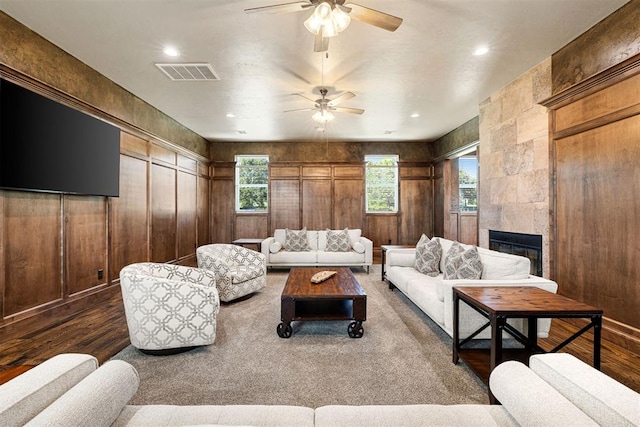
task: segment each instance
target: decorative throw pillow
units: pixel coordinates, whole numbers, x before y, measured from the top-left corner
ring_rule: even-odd
[[[463,252],[460,256],[461,262],[457,269],[457,279],[467,279],[476,280],[481,278],[483,268],[479,252],[475,246]]]
[[[285,240],[284,247],[286,251],[295,252],[311,251],[308,243],[307,232],[306,227],[301,230],[295,230],[285,229]]]
[[[467,250],[465,250],[458,242],[454,242],[445,257],[445,265],[444,278],[445,280],[456,279],[470,279],[475,280],[481,278],[482,270],[482,263],[478,252],[475,246]]]
[[[429,240],[425,235],[423,235],[426,239],[420,239],[419,243],[416,247],[414,268],[421,273],[425,274],[432,277],[438,276],[440,272],[439,269],[440,260],[442,255],[442,249],[438,239]]]
[[[279,242],[273,242],[272,244],[271,242],[269,249],[271,253],[275,253],[279,252],[282,248],[282,244]]]
[[[423,233],[420,238],[418,242],[416,243],[416,247],[417,247],[425,243],[430,241],[430,239]]]
[[[365,253],[366,249],[364,245],[360,242],[356,242],[354,243],[353,244],[353,250],[357,253],[361,254]]]
[[[345,229],[341,231],[326,230],[327,234],[326,252],[350,252],[351,246],[349,239],[348,233],[348,229]]]
[[[454,242],[449,249],[445,256],[444,263],[443,280],[457,279],[457,269],[460,263],[460,254],[464,252],[464,248],[457,242]]]

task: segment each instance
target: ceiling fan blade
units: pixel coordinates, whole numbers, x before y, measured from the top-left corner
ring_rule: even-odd
[[[301,108],[303,109],[298,109],[288,110],[282,111],[285,113],[291,112],[308,111],[313,111],[318,109],[316,108]]]
[[[312,4],[308,1],[299,1],[295,2],[273,5],[244,9],[245,12],[249,14],[253,13],[262,14],[274,14],[281,13],[296,12],[304,10],[312,6]]]
[[[397,17],[372,9],[352,3],[343,5],[351,10],[348,15],[352,18],[371,25],[393,32],[402,24],[403,20],[402,18]]]
[[[354,93],[350,92],[345,92],[345,93],[330,101],[328,103],[329,106],[335,106],[339,104],[356,96]]]
[[[317,101],[306,96],[298,93],[293,93],[292,95],[300,96],[301,97],[305,99],[314,103],[315,105],[317,102]]]
[[[334,110],[337,112],[347,113],[356,114],[363,114],[365,110],[361,109],[354,108],[340,107],[336,107],[332,110]]]
[[[328,50],[329,42],[329,38],[323,37],[321,32],[320,32],[315,36],[314,47],[314,52],[324,52]]]

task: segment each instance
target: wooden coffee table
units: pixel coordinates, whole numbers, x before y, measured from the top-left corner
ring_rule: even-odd
[[[362,324],[366,319],[366,294],[349,268],[292,268],[281,296],[281,322],[277,327],[277,334],[282,338],[292,337],[293,331],[291,324],[294,321],[319,321],[352,320],[347,329],[348,335],[352,338],[359,338],[363,336],[364,330]],[[323,282],[316,284],[311,283],[311,277],[319,271],[337,271],[337,274]]]

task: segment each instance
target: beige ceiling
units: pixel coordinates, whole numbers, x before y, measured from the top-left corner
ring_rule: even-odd
[[[313,52],[313,37],[302,24],[311,12],[266,15],[246,14],[243,9],[288,2],[281,0],[0,0],[0,9],[147,102],[211,141],[339,140],[366,141],[434,140],[477,115],[479,103],[623,5],[627,0],[358,0],[352,2],[404,18],[404,23],[394,33],[355,21],[338,37],[331,39],[328,56]],[[310,112],[282,112],[313,105],[295,93],[316,99],[322,86],[329,88],[329,99],[349,90],[357,95],[340,106],[366,109],[364,115],[340,114],[319,133]],[[205,82],[172,82],[153,64],[163,62],[202,62],[210,64],[222,80]],[[175,60],[161,53],[165,45],[173,45],[183,54]],[[490,53],[479,58],[471,54],[480,44],[490,45]]]

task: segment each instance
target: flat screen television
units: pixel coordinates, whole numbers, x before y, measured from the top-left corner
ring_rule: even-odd
[[[116,127],[77,110],[57,102],[6,80],[0,78],[0,188],[18,190],[118,197],[119,193],[119,150],[120,130]]]

